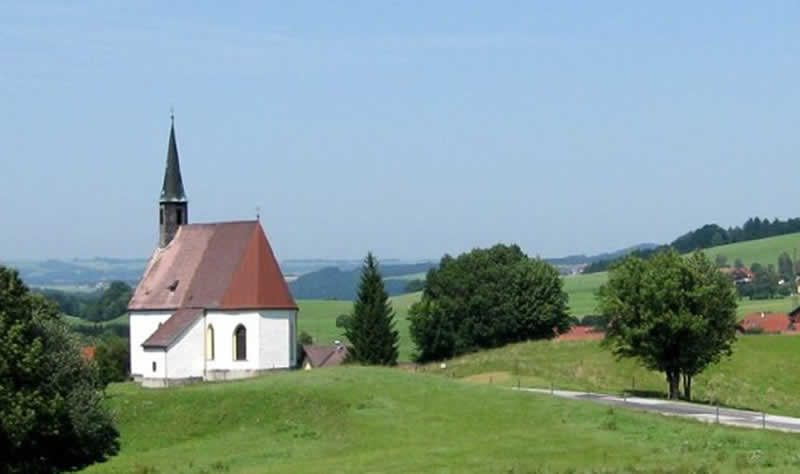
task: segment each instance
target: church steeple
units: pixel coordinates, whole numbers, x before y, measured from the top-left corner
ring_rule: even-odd
[[[174,116],[171,115],[171,124],[165,173],[160,197],[159,212],[159,247],[165,247],[171,242],[180,226],[188,223],[188,202],[186,198],[181,175],[174,126]]]

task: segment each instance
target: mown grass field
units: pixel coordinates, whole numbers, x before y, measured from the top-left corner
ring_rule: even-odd
[[[563,278],[563,287],[569,296],[569,303],[570,314],[579,318],[591,314],[596,314],[596,302],[595,293],[599,287],[605,283],[608,277],[606,272],[601,272],[592,274],[569,276]]]
[[[572,342],[538,341],[522,343],[464,356],[447,362],[447,368],[442,370],[437,363],[427,366],[425,371],[458,378],[504,385],[521,385],[547,388],[552,384],[557,388],[593,391],[604,393],[641,392],[645,395],[664,396],[666,389],[664,374],[646,370],[630,359],[617,361],[598,341]],[[800,336],[756,335],[740,337],[735,344],[733,356],[712,367],[693,380],[693,399],[703,402],[718,402],[729,407],[744,408],[800,417],[800,377],[795,375],[800,364]]]
[[[352,312],[352,302],[348,301],[324,300],[298,300],[297,303],[300,309],[298,324],[299,330],[308,332],[317,344],[329,344],[336,340],[344,340],[343,330],[335,326],[335,321],[338,315]],[[411,360],[414,346],[410,338],[408,327],[408,308],[420,298],[421,293],[411,293],[390,298],[395,314],[396,325],[399,335],[399,359],[403,361]]]
[[[334,325],[337,316],[352,311],[352,303],[345,301],[321,300],[298,300],[300,309],[299,330],[309,332],[317,344],[329,344],[336,340],[344,340],[342,330]],[[608,278],[606,272],[581,276],[571,277],[564,279],[564,286],[569,296],[570,314],[579,317],[595,313],[594,291]],[[421,292],[391,297],[400,338],[399,361],[411,361],[415,348],[408,330],[408,308],[420,298]],[[755,312],[788,312],[798,305],[794,297],[769,300],[739,300],[737,314],[740,318],[747,314]]]
[[[308,473],[355,472],[605,472],[653,473],[680,472],[791,472],[800,469],[796,435],[728,427],[553,398],[392,369],[345,367],[307,372],[300,371],[237,382],[205,384],[162,390],[146,390],[129,383],[111,386],[109,404],[116,414],[121,436],[121,453],[108,461],[84,470],[88,473],[253,473],[276,472]]]

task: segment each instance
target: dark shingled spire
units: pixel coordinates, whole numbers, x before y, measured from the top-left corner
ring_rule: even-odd
[[[186,202],[186,197],[182,181],[174,128],[174,117],[171,117],[172,122],[170,132],[168,150],[166,168],[160,199],[161,202]]]

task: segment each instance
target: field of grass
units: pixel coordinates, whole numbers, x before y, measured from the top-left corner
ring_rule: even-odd
[[[777,265],[778,256],[783,252],[787,252],[794,260],[794,251],[798,250],[798,257],[800,257],[800,233],[789,234],[746,242],[741,242],[712,248],[705,251],[712,259],[719,253],[728,257],[729,264],[733,264],[735,259],[739,257],[748,268],[752,262],[757,262],[764,265],[771,264]]]
[[[316,344],[329,344],[335,340],[343,340],[342,330],[335,326],[335,320],[338,315],[350,312],[353,304],[347,301],[323,300],[299,300],[298,304],[300,308],[299,329],[312,335]],[[564,287],[569,295],[570,314],[579,317],[595,313],[595,303],[594,292],[607,278],[607,273],[598,273],[564,278]],[[408,331],[408,308],[420,298],[421,292],[391,297],[400,338],[400,348],[399,361],[410,361],[415,349]],[[747,314],[755,312],[788,312],[799,304],[793,297],[771,300],[739,300],[737,314],[740,318]]]
[[[344,340],[342,329],[336,327],[335,320],[338,315],[352,312],[352,302],[348,301],[324,300],[297,300],[300,311],[298,322],[299,331],[305,331],[311,335],[317,344],[329,344],[336,340]],[[419,299],[421,293],[411,293],[390,298],[395,313],[396,327],[399,333],[399,360],[404,361],[411,360],[414,346],[410,338],[408,327],[408,308]]]
[[[596,314],[596,304],[595,293],[600,286],[606,282],[608,277],[606,272],[601,272],[592,274],[569,276],[563,278],[564,290],[569,294],[569,304],[570,314],[579,318],[591,314]]]
[[[310,473],[351,472],[637,472],[641,473],[692,472],[789,472],[800,468],[795,435],[721,426],[518,392],[393,369],[343,367],[306,372],[300,371],[237,382],[205,384],[162,390],[145,390],[131,384],[112,385],[108,392],[121,434],[121,453],[106,462],[84,470],[88,473],[251,473],[274,472]]]
[[[575,342],[536,341],[517,344],[493,350],[467,355],[448,362],[445,371],[435,364],[426,367],[426,371],[484,382],[491,378],[494,383],[509,385],[520,383],[525,386],[548,387],[552,384],[557,388],[616,393],[636,390],[648,395],[663,396],[667,388],[663,374],[644,369],[630,359],[618,361],[596,341]],[[707,370],[693,380],[693,398],[698,401],[717,402],[727,406],[745,408],[795,416],[800,416],[800,378],[795,375],[800,362],[800,336],[742,336],[735,344],[733,355]]]

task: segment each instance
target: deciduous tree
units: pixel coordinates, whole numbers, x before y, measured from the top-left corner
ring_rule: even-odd
[[[611,270],[608,282],[598,292],[599,308],[611,321],[604,343],[619,357],[629,357],[637,359],[647,368],[664,372],[668,383],[670,398],[678,398],[680,383],[683,378],[685,398],[690,399],[692,378],[725,355],[731,354],[736,328],[736,296],[732,281],[717,270],[704,254],[698,252],[685,259],[670,249],[646,261],[633,257],[627,258]]]
[[[423,361],[443,359],[483,348],[490,348],[530,339],[551,338],[558,332],[566,331],[570,324],[567,308],[567,296],[562,288],[562,280],[557,270],[544,261],[529,258],[515,245],[497,245],[489,249],[477,249],[454,258],[447,255],[442,258],[438,269],[429,270],[421,301],[413,305],[410,311],[410,332],[419,350],[418,359]]]
[[[102,386],[95,367],[83,358],[75,337],[59,319],[57,307],[40,296],[31,294],[19,278],[17,272],[0,266],[0,472],[15,473],[48,473],[79,469],[102,459],[118,450],[118,433],[112,423],[111,416],[102,404]]]

